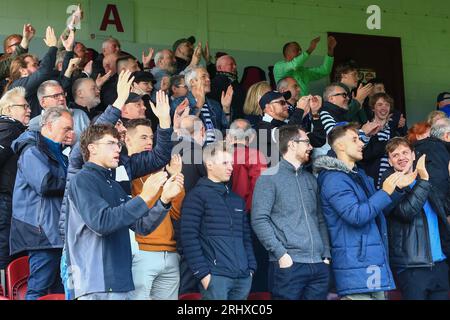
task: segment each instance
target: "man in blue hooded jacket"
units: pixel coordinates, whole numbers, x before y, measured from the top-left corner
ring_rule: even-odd
[[[348,300],[384,300],[384,291],[396,289],[388,261],[387,230],[383,210],[391,204],[396,185],[400,185],[405,176],[402,172],[393,174],[386,179],[381,190],[376,191],[372,179],[356,166],[356,162],[362,160],[362,152],[364,144],[359,138],[357,129],[354,125],[349,124],[342,126],[337,126],[329,133],[328,140],[338,159],[326,156],[319,157],[314,164],[315,170],[319,172],[318,181],[323,212],[328,228],[330,236],[332,266],[338,294]]]

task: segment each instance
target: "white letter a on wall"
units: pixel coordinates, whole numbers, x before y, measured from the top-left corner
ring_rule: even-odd
[[[370,30],[378,29],[379,31],[381,28],[381,10],[379,6],[377,5],[372,5],[367,8],[367,14],[371,14],[372,15],[368,17],[367,22],[367,28]]]

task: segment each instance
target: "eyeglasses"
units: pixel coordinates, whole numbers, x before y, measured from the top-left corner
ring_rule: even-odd
[[[119,148],[119,151],[122,150],[123,146],[123,143],[121,142],[115,142],[111,141],[107,142],[97,142],[92,144],[105,145],[112,149],[115,145],[116,146]]]
[[[285,106],[287,105],[287,101],[283,100],[278,100],[280,101],[274,101],[269,104],[275,104],[277,103],[281,105],[281,106]]]
[[[60,92],[62,93],[58,93],[56,94],[43,96],[43,98],[48,98],[57,99],[61,97],[65,97],[64,98],[68,95],[67,94],[66,92]]]
[[[291,140],[297,143],[306,143],[308,145],[310,144],[310,140],[308,139],[293,139]]]
[[[342,96],[345,100],[348,96],[348,94],[344,92],[343,93],[339,93],[331,95],[331,96],[335,97],[333,96]]]
[[[12,107],[16,107],[14,106],[19,107],[20,107],[24,109],[24,110],[29,109],[30,109],[30,105],[27,103],[23,104],[14,104],[10,106]]]
[[[187,85],[176,85],[177,88],[187,88]]]
[[[20,42],[16,42],[18,43],[15,43],[8,45],[8,48],[15,46],[16,46],[20,45]]]

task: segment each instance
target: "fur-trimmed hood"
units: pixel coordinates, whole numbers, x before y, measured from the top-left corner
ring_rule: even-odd
[[[319,173],[322,171],[326,170],[326,171],[330,170],[343,172],[347,174],[352,173],[357,173],[354,171],[349,169],[345,164],[345,163],[338,159],[333,157],[327,156],[320,156],[314,161],[313,166],[314,173]]]

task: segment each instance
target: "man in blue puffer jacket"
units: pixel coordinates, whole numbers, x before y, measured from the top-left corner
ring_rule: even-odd
[[[208,178],[201,178],[194,189],[188,193],[183,202],[181,220],[181,237],[184,255],[190,268],[197,279],[201,281],[200,290],[204,300],[246,300],[252,285],[252,277],[256,269],[256,262],[252,245],[250,227],[243,199],[228,189],[225,183],[229,181],[233,168],[233,157],[222,141],[205,147],[203,158],[207,172]]]
[[[18,166],[14,189],[10,244],[11,254],[27,251],[29,257],[30,277],[29,275],[26,300],[34,300],[47,294],[49,290],[54,292],[62,291],[62,283],[58,276],[58,271],[63,243],[59,235],[58,225],[61,205],[65,188],[68,160],[62,153],[62,143],[73,137],[73,120],[70,111],[64,107],[55,107],[48,109],[42,118],[41,132],[26,131],[13,142],[12,147],[13,151],[19,155]]]
[[[381,190],[375,191],[373,180],[366,175],[363,170],[356,167],[355,163],[362,159],[363,142],[359,139],[356,127],[351,124],[335,127],[328,136],[329,143],[337,155],[337,159],[325,156],[319,157],[314,164],[315,169],[319,174],[318,181],[323,211],[330,235],[332,265],[338,294],[348,300],[384,300],[384,291],[396,289],[389,265],[386,221],[382,211],[391,204],[395,189],[406,176],[402,173],[396,173],[392,175],[385,181]]]

